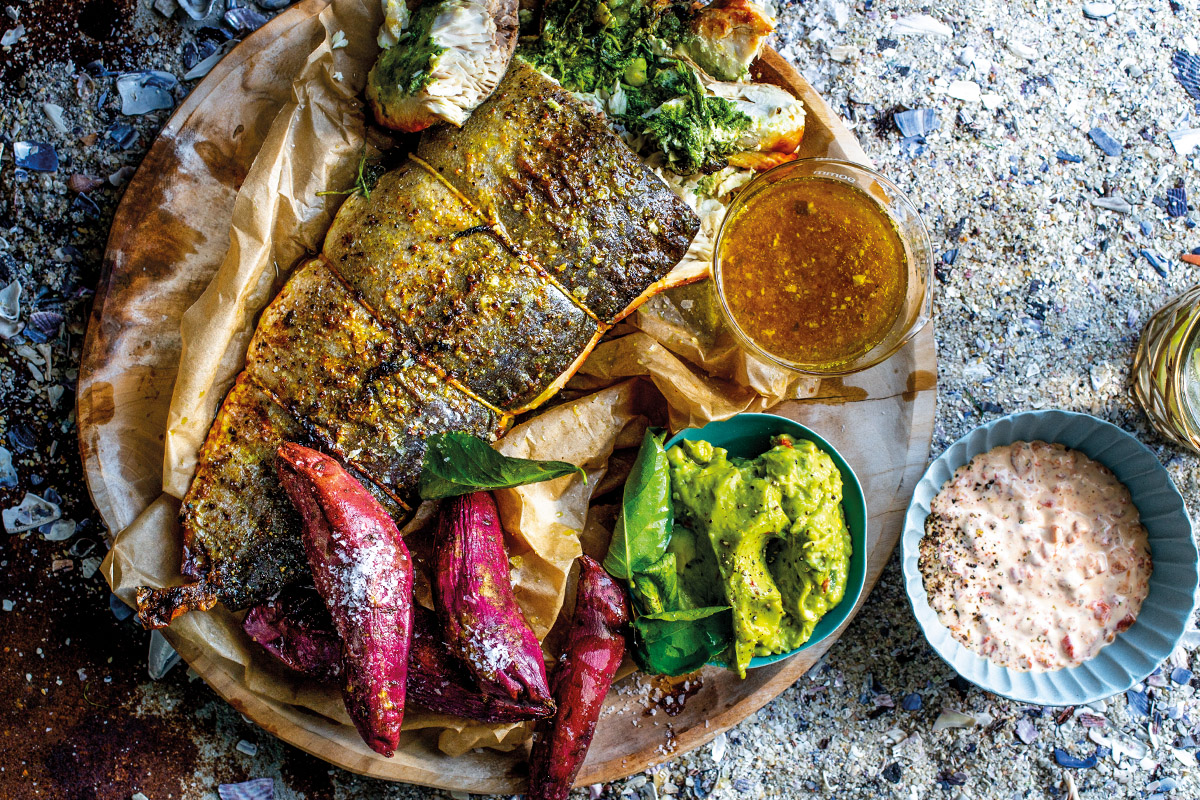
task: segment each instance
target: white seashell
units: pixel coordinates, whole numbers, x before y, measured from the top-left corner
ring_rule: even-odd
[[[949,729],[964,728],[973,727],[976,723],[976,718],[972,716],[959,711],[947,709],[942,711],[939,715],[933,726],[934,731]]]
[[[1103,19],[1113,14],[1117,11],[1117,7],[1115,3],[1105,2],[1085,2],[1083,5],[1083,12],[1085,17],[1096,20]]]
[[[1168,132],[1167,134],[1177,152],[1181,154],[1186,154],[1200,146],[1200,128],[1192,128],[1190,129],[1180,129]]]
[[[1009,40],[1006,45],[1008,50],[1015,55],[1028,61],[1032,61],[1038,58],[1039,54],[1037,50],[1031,46],[1015,40]]]
[[[978,84],[973,81],[956,80],[951,82],[947,90],[947,94],[951,97],[962,100],[966,102],[980,102],[982,97],[981,90]]]
[[[1132,213],[1133,207],[1130,203],[1120,196],[1113,196],[1109,197],[1100,197],[1092,198],[1091,202],[1093,206],[1112,211],[1117,213],[1128,214]]]
[[[20,299],[22,290],[22,286],[18,281],[14,280],[0,291],[0,319],[11,321],[16,321],[20,314]]]
[[[934,35],[948,38],[953,36],[953,30],[947,24],[928,15],[922,14],[916,14],[897,19],[892,30],[894,35]]]

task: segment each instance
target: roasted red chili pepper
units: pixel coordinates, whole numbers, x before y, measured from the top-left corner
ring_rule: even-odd
[[[623,590],[596,561],[587,556],[581,556],[575,610],[564,650],[553,672],[553,689],[557,710],[549,725],[539,729],[532,748],[530,789],[526,800],[562,800],[567,797],[589,749],[606,695],[625,652],[623,629],[629,619],[628,603]]]
[[[437,574],[434,587],[435,603],[448,646],[468,667],[485,693],[540,705],[551,701],[541,647],[515,600],[495,502],[489,492],[478,492],[443,501],[435,550]]]
[[[368,491],[332,458],[297,444],[285,443],[278,451],[277,468],[284,488],[303,519],[303,544],[316,587],[325,602],[342,642],[343,692],[346,709],[363,739],[373,750],[390,757],[398,744],[403,717],[413,611],[411,558],[394,521]]]

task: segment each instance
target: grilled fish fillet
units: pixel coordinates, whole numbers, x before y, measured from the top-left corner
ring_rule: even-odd
[[[447,128],[425,135],[414,158],[381,178],[368,197],[350,197],[336,216],[320,256],[300,266],[261,317],[242,373],[227,396],[200,454],[196,475],[183,503],[185,586],[139,589],[138,603],[144,623],[159,628],[187,610],[211,608],[218,601],[235,610],[261,601],[307,572],[297,518],[274,474],[274,451],[283,441],[299,441],[329,451],[359,475],[395,516],[409,511],[428,436],[448,430],[498,437],[514,416],[546,401],[572,375],[605,331],[649,296],[684,255],[700,224],[694,213],[636,158],[601,117],[533,68],[516,59],[498,89],[460,129]]]

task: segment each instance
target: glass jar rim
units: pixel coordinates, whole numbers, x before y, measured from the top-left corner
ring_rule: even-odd
[[[744,186],[726,209],[713,244],[713,278],[722,316],[739,342],[757,356],[791,371],[808,375],[833,377],[848,375],[876,366],[891,357],[913,338],[932,319],[932,248],[927,226],[915,205],[895,183],[872,168],[859,163],[828,157],[810,157],[785,162],[760,173]],[[729,223],[749,200],[767,187],[781,180],[778,175],[806,167],[818,167],[822,165],[858,172],[881,185],[887,192],[890,201],[900,203],[915,221],[914,232],[929,257],[924,264],[909,265],[925,275],[925,288],[916,316],[901,335],[884,347],[879,343],[858,356],[833,365],[809,364],[790,360],[766,350],[745,331],[734,315],[726,297],[722,276],[721,248]],[[836,175],[814,174],[806,177],[836,179]],[[880,203],[885,213],[894,220],[894,216]],[[906,245],[906,258],[914,258]]]

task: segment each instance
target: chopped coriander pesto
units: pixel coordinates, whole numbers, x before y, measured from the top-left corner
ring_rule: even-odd
[[[401,35],[396,44],[382,52],[375,68],[377,78],[374,82],[379,88],[381,98],[385,103],[397,98],[410,97],[419,93],[428,85],[439,58],[448,49],[436,43],[432,35],[432,29],[439,12],[443,9],[443,3],[431,3],[419,7],[413,12],[408,26]]]

